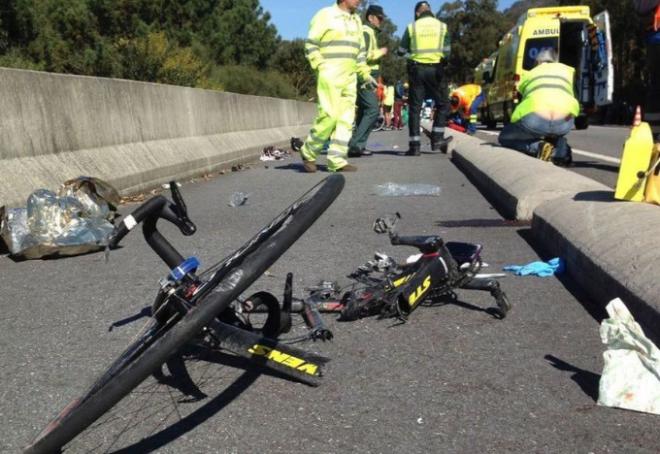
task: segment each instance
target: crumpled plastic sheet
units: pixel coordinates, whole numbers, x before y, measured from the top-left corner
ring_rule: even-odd
[[[374,187],[374,195],[392,197],[415,196],[439,196],[441,192],[441,188],[435,185],[414,183],[408,184],[399,184],[391,182],[388,182]]]
[[[61,197],[74,197],[81,203],[85,210],[85,216],[90,218],[99,217],[112,221],[121,199],[117,190],[109,184],[97,178],[84,176],[81,176],[74,179],[67,180],[58,191],[57,195]]]
[[[604,367],[599,386],[598,405],[621,408],[660,415],[660,350],[645,335],[621,299],[617,298],[609,303],[606,309],[610,317],[601,323],[600,332],[601,340],[608,348],[603,354],[604,360]]]
[[[0,235],[6,244],[12,256],[20,258],[33,259],[48,257],[75,255],[102,249],[106,246],[108,237],[114,227],[110,220],[114,219],[116,207],[119,203],[119,195],[113,187],[97,178],[81,177],[76,179],[67,181],[59,191],[59,196],[54,192],[44,189],[35,190],[28,199],[26,208],[6,209],[1,218]]]
[[[546,262],[538,261],[523,265],[515,265],[505,266],[502,270],[512,272],[516,275],[521,276],[525,276],[532,275],[542,277],[547,277],[563,273],[565,269],[564,261],[560,258],[554,258]]]

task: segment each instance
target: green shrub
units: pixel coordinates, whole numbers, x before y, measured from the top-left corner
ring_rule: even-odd
[[[224,91],[242,94],[246,94],[281,98],[296,99],[296,93],[295,89],[288,78],[284,74],[272,70],[262,71],[250,66],[217,66],[212,68],[204,84],[202,84],[203,88],[210,88],[221,87]]]

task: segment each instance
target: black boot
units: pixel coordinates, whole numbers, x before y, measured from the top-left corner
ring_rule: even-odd
[[[409,149],[406,153],[407,156],[420,156],[421,154],[420,152],[421,146],[420,142],[409,142]]]
[[[349,158],[358,158],[364,155],[361,149],[357,147],[350,147],[347,154]]]
[[[444,135],[440,136],[431,138],[431,147],[433,151],[440,151],[445,154],[447,153],[448,149],[448,144],[453,140],[453,136],[446,137]]]

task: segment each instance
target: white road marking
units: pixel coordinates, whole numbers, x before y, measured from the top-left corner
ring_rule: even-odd
[[[619,165],[621,164],[621,160],[617,158],[612,157],[583,150],[573,148],[573,153],[575,154],[597,159],[602,161]],[[488,135],[494,136],[499,135],[499,132],[490,131],[484,130],[478,130],[478,132]]]
[[[576,154],[585,156],[589,157],[603,161],[619,165],[622,163],[620,159],[604,155],[590,152],[573,148],[573,153]]]

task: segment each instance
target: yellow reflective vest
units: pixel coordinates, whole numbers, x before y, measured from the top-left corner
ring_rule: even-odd
[[[445,41],[447,33],[447,25],[432,16],[427,16],[416,20],[408,26],[408,32],[410,39],[410,59],[419,63],[432,64],[439,63],[444,56]]]
[[[571,115],[575,117],[579,114],[580,106],[574,95],[573,85],[575,69],[562,63],[544,63],[537,66],[528,72],[524,73],[518,86],[518,90],[522,95],[522,100],[512,114],[511,122],[517,122],[527,114],[542,111],[555,113],[559,116]]]
[[[372,75],[376,76],[378,74],[380,67],[379,63],[384,54],[378,46],[375,30],[368,24],[364,24],[363,28],[364,30],[364,38],[366,47],[367,63],[369,65]]]
[[[311,19],[308,36],[305,45],[306,57],[313,70],[330,69],[337,75],[348,75],[357,73],[363,79],[369,76],[370,70],[367,61],[362,22],[357,14],[341,10],[336,4],[322,9]]]

